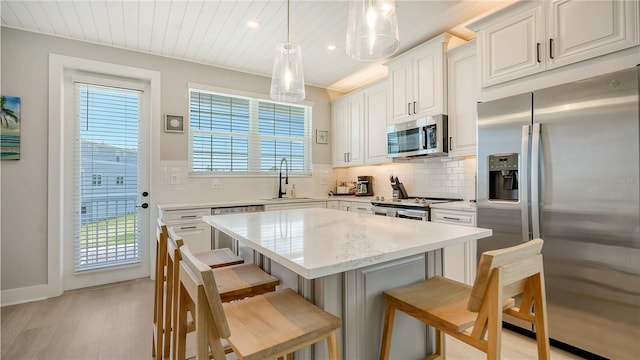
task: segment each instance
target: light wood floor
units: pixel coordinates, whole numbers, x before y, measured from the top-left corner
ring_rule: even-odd
[[[25,304],[3,307],[1,311],[1,358],[8,360],[33,359],[77,359],[81,360],[98,359],[150,359],[153,300],[153,282],[148,279],[140,279],[132,281],[87,289],[68,292],[59,297]],[[503,359],[511,359],[524,360],[537,358],[535,341],[518,334],[505,330],[503,334]],[[452,338],[446,338],[447,359],[485,359],[484,354]],[[579,359],[577,356],[552,348],[552,360]]]

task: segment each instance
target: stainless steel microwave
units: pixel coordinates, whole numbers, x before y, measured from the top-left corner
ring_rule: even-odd
[[[388,157],[432,156],[446,156],[448,153],[448,120],[447,115],[437,115],[417,119],[413,121],[387,126],[388,153]]]

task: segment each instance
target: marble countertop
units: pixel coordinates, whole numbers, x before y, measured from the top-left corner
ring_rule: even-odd
[[[430,205],[431,208],[438,209],[458,210],[467,211],[471,211],[476,212],[476,203],[468,201],[457,201],[455,202],[450,202],[438,203]]]
[[[239,240],[250,247],[290,270],[308,279],[313,279],[418,254],[468,241],[491,236],[492,230],[486,229],[420,221],[320,208],[313,208],[252,213],[245,213],[202,217],[204,221],[223,232]]]
[[[201,202],[197,203],[193,202],[187,203],[174,203],[158,204],[158,209],[165,211],[172,210],[224,207],[258,205],[269,205],[287,203],[314,202],[317,201],[347,201],[369,203],[374,198],[373,196],[359,197],[352,195],[345,196],[319,197],[303,197],[274,199],[262,199],[238,201],[212,202]]]

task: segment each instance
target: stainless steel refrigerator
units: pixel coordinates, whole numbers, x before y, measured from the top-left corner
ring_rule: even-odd
[[[559,341],[601,356],[616,359],[638,359],[640,355],[640,212],[639,149],[640,127],[638,91],[639,83],[639,67],[498,100],[478,104],[477,221],[479,227],[494,229],[492,237],[478,241],[478,254],[487,250],[509,246],[538,237],[544,239],[543,253],[550,337]]]

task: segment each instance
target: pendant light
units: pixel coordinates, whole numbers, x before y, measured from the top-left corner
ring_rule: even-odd
[[[289,34],[290,24],[290,7],[289,0],[287,0],[287,41],[276,44],[275,51],[272,78],[270,93],[270,97],[275,100],[289,102],[298,102],[305,99],[305,92],[301,50],[300,46],[290,42]]]
[[[346,43],[346,53],[351,57],[357,60],[367,61],[383,59],[396,53],[400,46],[395,1],[393,0],[352,0],[350,3]]]

